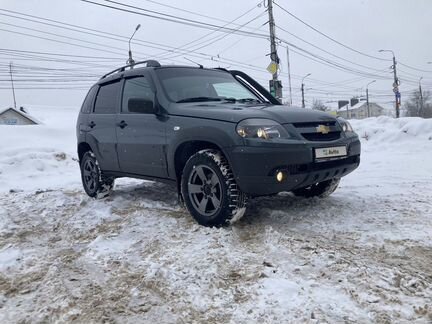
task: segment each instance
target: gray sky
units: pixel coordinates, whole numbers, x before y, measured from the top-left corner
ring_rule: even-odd
[[[59,24],[20,14],[31,15],[123,36],[130,36],[138,23],[142,26],[136,35],[132,46],[136,59],[161,58],[162,63],[189,64],[185,57],[209,67],[221,66],[245,71],[267,87],[271,75],[265,70],[270,61],[268,55],[270,46],[267,39],[217,32],[109,9],[77,0],[0,0],[0,67],[1,71],[0,96],[0,108],[13,104],[7,65],[12,61],[15,78],[17,105],[43,105],[76,106],[80,105],[90,85],[101,75],[125,63],[127,56],[127,40],[115,40],[70,30],[28,21],[30,19],[54,25]],[[432,0],[278,0],[279,5],[322,32],[362,53],[384,59],[391,59],[391,53],[378,53],[378,49],[392,49],[396,55],[403,102],[417,86],[419,78],[423,77],[422,85],[425,90],[432,89],[432,63],[432,44],[427,33],[432,30]],[[351,51],[320,35],[275,6],[274,10],[276,25],[295,35],[291,35],[280,29],[275,30],[278,37],[300,48],[290,47],[293,99],[294,104],[301,105],[300,86],[302,76],[312,73],[306,80],[306,99],[309,106],[315,98],[328,102],[364,94],[366,84],[376,79],[376,83],[369,86],[371,99],[391,108],[393,99],[391,61],[384,61]],[[241,30],[262,34],[268,34],[267,16],[262,2],[250,0],[220,1],[129,0],[124,3],[177,16],[222,26],[244,14],[246,14],[227,27],[236,28],[248,22]],[[281,78],[286,91],[288,87],[286,56],[286,45],[281,43],[278,49],[281,62]],[[54,55],[4,51],[13,50],[61,54]],[[314,61],[306,57],[304,50],[314,55]],[[121,7],[101,0],[91,1]],[[183,12],[154,2],[183,9]],[[165,52],[171,48],[183,53]],[[315,46],[305,43],[294,36],[299,37]],[[34,38],[25,34],[51,39]],[[184,45],[200,38],[194,44]],[[64,42],[72,43],[86,48],[75,46]],[[46,61],[48,57],[58,61]],[[289,99],[287,90],[283,96]]]

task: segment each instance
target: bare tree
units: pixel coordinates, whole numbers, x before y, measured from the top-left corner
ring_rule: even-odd
[[[406,111],[408,117],[415,117],[432,118],[432,98],[430,92],[426,91],[422,91],[422,96],[419,90],[415,90],[409,99],[405,104]]]
[[[322,101],[318,100],[315,100],[315,98],[312,105],[312,109],[317,110],[323,111],[327,111],[328,109],[328,108]]]

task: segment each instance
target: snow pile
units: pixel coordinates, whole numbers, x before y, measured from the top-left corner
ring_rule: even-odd
[[[350,120],[353,126],[354,130],[358,133],[360,137],[367,141],[371,141],[375,143],[397,143],[411,141],[414,139],[415,141],[420,140],[432,141],[432,119],[424,119],[416,117],[407,117],[396,119],[390,117],[382,116],[377,118],[369,118],[361,120]]]
[[[79,170],[76,160],[76,149],[75,124],[79,109],[70,107],[31,107],[28,112],[44,124],[38,125],[4,125],[0,126],[0,191],[19,190],[32,190],[52,188],[59,188],[72,183],[79,183]]]

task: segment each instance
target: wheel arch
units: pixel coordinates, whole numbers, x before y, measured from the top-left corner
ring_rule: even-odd
[[[180,182],[183,169],[186,163],[191,156],[200,151],[206,149],[214,149],[220,151],[225,157],[228,161],[226,154],[221,146],[212,141],[206,140],[187,140],[178,145],[175,150],[173,158],[173,162],[174,174],[178,185]]]
[[[78,157],[79,161],[81,161],[84,154],[89,151],[93,151],[92,150],[90,146],[87,142],[81,142],[80,144],[79,142],[77,149]]]

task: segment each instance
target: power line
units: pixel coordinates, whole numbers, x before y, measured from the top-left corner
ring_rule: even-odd
[[[191,14],[197,16],[225,23],[230,23],[234,25],[237,25],[227,20],[222,19],[215,17],[210,16],[200,13],[188,10],[159,2],[152,0],[142,0],[144,1],[159,5],[165,7],[179,11]],[[262,5],[259,2],[257,6],[259,7]],[[253,28],[248,28],[251,29]]]
[[[245,31],[235,31],[235,29],[221,26],[191,19],[189,19],[172,15],[142,8],[135,6],[120,3],[115,1],[107,0],[103,0],[103,1],[116,4],[131,9],[127,9],[121,8],[115,6],[103,4],[88,0],[78,0],[80,1],[95,5],[129,13],[148,17],[180,24],[206,29],[223,31],[224,32],[234,32],[245,36],[259,38],[267,38],[268,36],[264,34],[253,33]],[[153,14],[149,14],[141,12],[135,11],[136,10],[153,13]],[[154,14],[158,14],[159,16],[155,16]]]
[[[35,51],[21,50],[14,49],[0,48],[0,51],[13,52],[18,52],[32,54],[39,54],[53,56],[62,56],[78,58],[82,58],[99,59],[105,59],[109,60],[118,59],[124,59],[122,58],[104,57],[98,56],[78,55],[60,53],[46,52]]]
[[[239,66],[244,66],[253,67],[253,65],[249,64],[245,64],[242,62],[240,62],[232,60],[226,58],[222,58],[218,57],[216,61],[224,63],[224,61],[227,62],[227,61],[235,64]],[[201,53],[196,53],[196,54],[200,56],[205,56],[210,57],[210,58],[206,60],[210,60],[214,61],[212,55]],[[255,66],[257,71],[262,72],[264,72],[264,69]],[[82,47],[82,45],[74,44],[72,45],[74,46],[78,46]],[[154,43],[160,46],[165,46],[165,45]],[[196,52],[192,51],[188,51],[188,53],[194,53]],[[100,35],[96,35],[94,36],[105,37],[101,35]],[[76,26],[79,28],[84,28],[86,27]],[[115,37],[125,37],[123,36],[115,35],[117,36]],[[74,40],[82,41],[83,40],[77,39]],[[31,37],[35,37],[34,35],[30,35]],[[57,41],[59,40],[55,40],[49,39],[53,41]],[[104,48],[104,52],[107,52],[106,48],[105,50]],[[64,36],[58,35],[62,38]],[[99,31],[98,31],[96,32],[103,33]],[[38,19],[42,19],[44,18],[40,18]],[[61,22],[56,22],[59,23]],[[101,49],[96,49],[99,50]]]
[[[120,8],[95,2],[88,0],[79,0],[81,1],[113,9],[146,16],[150,15],[138,12],[127,9]],[[109,0],[103,0],[106,2],[112,3],[135,9],[142,10],[146,12],[156,13],[164,15],[170,17],[174,17],[179,19],[181,18],[177,17],[150,10],[145,9],[135,6],[127,5],[119,3],[115,1]],[[199,22],[194,20],[195,27],[201,27],[195,24],[198,24],[206,25],[208,29],[209,24],[213,28],[219,29],[221,31],[227,29],[233,33],[239,33],[235,29],[229,28],[225,28],[221,26]],[[339,63],[338,69],[345,70],[355,74],[367,75],[369,76],[378,77],[372,75],[372,74],[359,71],[355,71],[342,66]],[[245,32],[247,35],[255,37],[260,36],[267,37],[266,35],[262,35],[254,33]],[[325,60],[327,64],[331,65],[336,66],[338,65],[328,60]],[[151,16],[151,17],[165,20],[167,18]],[[312,55],[319,59],[324,60],[309,52],[308,54]],[[298,49],[307,52],[299,47],[294,45]],[[294,46],[288,42],[280,40],[292,46]],[[188,22],[192,20],[186,19]],[[178,20],[173,22],[179,22]],[[378,76],[381,78],[383,78],[382,76]],[[380,59],[385,61],[385,59]],[[167,20],[171,21],[170,19]]]
[[[175,50],[184,49],[188,49],[197,46],[198,44],[193,45],[191,46],[187,46],[193,44],[217,32],[219,30],[214,30],[209,33],[202,36],[194,40],[190,41],[187,43],[175,48]],[[242,14],[231,21],[227,22],[223,27],[227,27],[227,26],[232,24],[236,21],[240,19],[256,9],[257,6],[253,7]],[[256,19],[260,17],[259,16],[248,22],[247,23],[240,25],[236,28],[236,30],[244,27],[251,22]],[[199,49],[202,48],[201,46]],[[210,41],[212,40],[207,40]]]
[[[416,68],[400,62],[399,60],[398,63],[399,64],[408,68],[414,70],[421,72],[432,73],[432,71],[430,70],[425,70]]]
[[[361,71],[352,69],[341,64],[319,56],[301,48],[291,43],[283,41],[291,46],[290,49],[293,52],[304,57],[321,64],[343,71],[353,74],[375,78],[386,79],[386,77],[382,75],[373,74],[368,72]],[[298,51],[291,49],[293,48],[297,49]],[[300,53],[300,51],[304,53]]]
[[[204,42],[198,43],[203,45],[200,45],[196,44],[200,47],[194,47],[197,45],[192,46],[194,52],[201,49],[213,44],[229,36],[234,33],[228,33],[228,32],[221,35],[219,35]],[[254,21],[262,17],[266,13],[262,13],[235,29],[236,31],[241,29],[241,28]],[[188,50],[192,47],[188,47],[184,49],[182,50]],[[174,58],[183,55],[181,54],[174,56]],[[169,57],[167,58],[171,58],[173,57]]]
[[[111,36],[104,36],[99,34],[89,33],[85,32],[86,34],[90,34],[95,36],[118,40],[118,39],[111,37],[112,36],[117,37],[125,37],[123,36],[117,35],[109,33],[105,33],[97,30],[91,29],[92,32],[108,34]],[[284,41],[294,47],[311,55],[320,60],[323,60],[323,58],[317,56],[295,45],[289,43]],[[17,13],[19,14],[35,18],[49,21],[54,22],[58,24],[62,22],[34,16]],[[367,74],[366,72],[350,70],[343,66],[342,69],[348,70],[349,72],[363,75]],[[78,39],[60,35],[52,33],[47,33],[56,36],[64,37],[68,39],[77,40],[82,41]],[[82,26],[67,24],[63,25],[71,26],[75,28],[81,28],[87,30],[91,30]],[[321,63],[326,65],[330,64],[335,66],[335,63],[324,59],[325,63]],[[99,43],[85,41],[84,42],[101,46],[103,46]],[[56,27],[66,29],[70,29],[63,26],[57,26],[53,25]],[[195,53],[195,51],[186,51],[187,54],[191,53]],[[84,33],[83,31],[79,30],[73,30],[79,32]],[[210,56],[206,54],[198,53],[198,55],[205,55]],[[24,27],[13,25],[19,28],[24,28]],[[120,50],[119,48],[110,46],[115,49]],[[29,18],[24,18],[18,17],[22,19],[27,20]],[[340,66],[336,66],[339,70],[342,67]],[[47,23],[39,22],[38,23],[46,24]],[[44,31],[35,30],[39,32],[43,32]],[[163,46],[165,45],[158,44],[157,45]],[[78,46],[75,43],[74,46]],[[18,12],[13,12],[16,13]],[[33,21],[35,20],[30,20]],[[53,24],[48,24],[51,25]],[[78,45],[81,46],[83,45]]]
[[[372,70],[376,72],[383,72],[379,70],[374,68],[351,61],[344,58],[328,51],[312,43],[307,41],[300,37],[294,34],[279,26],[275,26],[279,29],[285,32],[299,40],[311,46],[332,56],[349,63],[355,65],[368,69]]]
[[[77,25],[70,24],[54,20],[26,14],[21,13],[14,11],[0,9],[0,11],[5,11],[10,12],[21,15],[27,17],[35,18],[41,20],[42,22],[32,19],[3,14],[4,15],[23,20],[51,26],[64,29],[82,33],[89,35],[106,38],[118,41],[121,41],[121,37],[125,42],[128,38],[128,37],[85,27]],[[174,47],[163,44],[160,44],[152,42],[144,41],[137,39],[134,42],[146,44],[146,47],[151,48],[160,49],[166,51],[166,48],[176,49]],[[195,51],[186,50],[179,53],[185,54],[196,53]],[[199,55],[205,55],[210,57],[214,57],[215,55],[204,54],[202,53],[197,53]],[[60,25],[60,26],[49,23],[43,22],[43,21],[49,21]],[[74,46],[83,46],[81,45],[66,43]],[[26,34],[31,37],[37,37],[37,36]],[[47,39],[51,41],[58,42],[57,40]],[[34,28],[26,28],[30,30],[34,30]],[[100,51],[100,49],[90,48],[92,49]],[[57,34],[55,34],[56,36],[65,37]],[[64,26],[73,27],[74,29],[69,28]],[[75,28],[84,29],[80,30],[75,29]],[[16,28],[24,28],[19,26]],[[112,53],[119,54],[116,52],[111,52]],[[38,32],[44,32],[39,30]]]
[[[332,41],[345,48],[362,55],[371,58],[382,61],[388,61],[390,60],[386,59],[370,55],[366,53],[362,52],[342,43],[322,32],[316,28],[312,26],[289,11],[285,9],[277,3],[275,2],[273,3],[283,11],[295,19],[308,27],[326,38]]]

